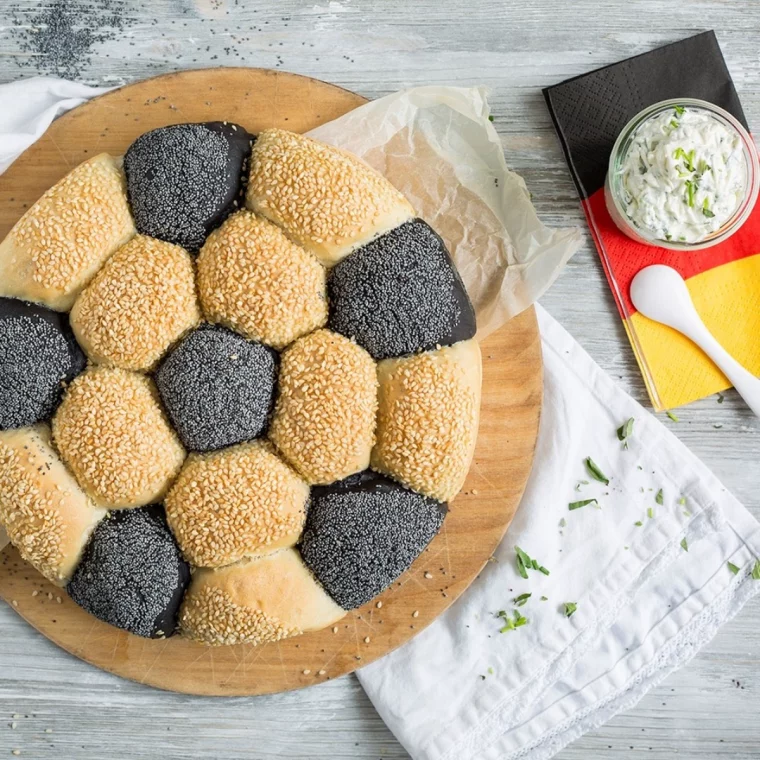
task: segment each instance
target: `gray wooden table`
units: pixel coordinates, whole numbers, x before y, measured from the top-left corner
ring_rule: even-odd
[[[88,82],[117,84],[183,68],[234,65],[280,68],[334,82],[373,98],[404,87],[433,83],[490,86],[492,106],[509,164],[524,176],[542,218],[550,225],[584,225],[580,207],[540,93],[540,87],[711,27],[716,30],[751,125],[760,130],[760,4],[755,0],[531,0],[527,2],[472,0],[265,0],[256,3],[243,0],[57,0],[80,12],[79,23],[92,23],[104,42],[81,34],[67,70]],[[354,677],[345,677],[304,691],[265,698],[212,700],[164,694],[105,674],[61,652],[6,607],[0,608],[0,758],[18,748],[24,757],[78,759],[164,759],[380,758],[394,760],[409,757],[380,720]],[[634,708],[566,749],[560,759],[646,757],[665,760],[676,754],[686,758],[760,758],[760,605],[751,605],[685,668],[672,676]],[[647,404],[643,385],[588,234],[584,245],[542,303],[630,394]],[[732,392],[720,406],[713,397],[683,410],[678,425],[664,420],[754,513],[760,518],[760,426]],[[0,82],[51,71],[52,56],[28,44],[28,31],[55,1],[3,0],[0,4]]]

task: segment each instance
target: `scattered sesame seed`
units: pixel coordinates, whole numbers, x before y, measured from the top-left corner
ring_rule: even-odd
[[[419,612],[420,611],[416,610],[412,613],[412,617],[415,618],[419,617]]]
[[[326,674],[326,670],[322,669],[321,668],[318,672],[318,675],[322,676]]]
[[[365,644],[369,644],[370,642],[370,637],[368,636],[364,638],[364,642]]]
[[[304,675],[309,675],[311,672],[311,670],[309,669],[304,669],[303,672]]]
[[[376,604],[377,609],[382,608],[383,604],[383,602],[382,601],[378,601]]]

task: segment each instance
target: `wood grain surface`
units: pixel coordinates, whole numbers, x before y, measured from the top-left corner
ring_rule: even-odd
[[[624,389],[648,407],[645,389],[610,295],[539,88],[706,29],[715,29],[751,127],[760,130],[760,59],[757,54],[760,5],[756,0],[694,0],[685,4],[663,0],[533,0],[521,3],[486,0],[281,0],[236,1],[148,0],[122,3],[128,26],[114,41],[95,45],[80,74],[89,83],[114,85],[180,69],[222,65],[277,67],[329,80],[373,99],[403,87],[436,83],[489,86],[490,101],[509,165],[524,177],[542,220],[553,226],[580,225],[585,244],[541,302]],[[283,760],[408,760],[409,756],[385,727],[353,675],[331,681],[313,688],[269,697],[225,699],[192,698],[163,693],[113,676],[81,663],[35,632],[5,604],[0,606],[0,753],[18,747],[26,758],[88,760],[115,757],[126,760]],[[576,741],[557,756],[558,760],[674,760],[759,760],[760,751],[760,603],[750,605],[687,665],[650,692],[637,706]],[[679,411],[680,424],[661,418],[756,516],[760,518],[760,426],[732,391],[721,405],[713,397]],[[40,6],[38,0],[15,0],[24,12],[12,20],[6,2],[0,4],[0,82],[51,72],[40,57],[22,49],[13,25],[31,26]],[[70,0],[70,5],[98,5],[98,0]]]
[[[76,656],[113,673],[149,685],[190,694],[221,696],[255,695],[296,689],[349,673],[391,651],[423,630],[466,589],[493,553],[515,513],[530,471],[537,436],[542,394],[541,350],[535,313],[532,308],[511,321],[481,345],[484,361],[481,424],[473,463],[462,494],[451,503],[443,529],[408,571],[377,599],[348,614],[337,626],[272,644],[207,647],[177,636],[164,640],[145,640],[96,620],[22,562],[12,546],[4,550],[0,564],[0,596],[39,631]],[[304,132],[363,103],[364,99],[343,89],[305,77],[267,70],[229,68],[194,71],[160,76],[101,96],[61,117],[0,179],[0,236],[6,232],[30,204],[76,164],[99,152],[121,155],[139,134],[170,123],[212,120],[237,122],[254,133],[273,125]]]

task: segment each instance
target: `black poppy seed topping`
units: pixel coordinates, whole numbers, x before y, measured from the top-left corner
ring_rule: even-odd
[[[152,505],[145,508],[112,512],[98,524],[86,547],[81,561],[67,587],[68,593],[76,603],[100,620],[140,636],[155,638],[172,635],[176,629],[179,608],[190,579],[189,567],[182,557],[175,540],[166,524],[163,509],[160,505]]]
[[[378,360],[431,349],[439,345],[449,345],[474,336],[476,330],[474,311],[460,277],[441,238],[422,220],[414,218],[358,249],[330,270],[328,281],[328,293],[331,306],[330,329],[352,338]]]
[[[156,382],[162,400],[172,422],[186,448],[193,451],[211,451],[259,437],[266,432],[273,409],[278,367],[278,354],[271,348],[247,339],[224,327],[204,324],[186,336],[163,362],[156,375]]]
[[[160,128],[144,134],[135,140],[125,154],[124,163],[129,199],[138,232],[179,245],[194,253],[200,249],[210,231],[221,224],[228,215],[244,204],[244,179],[247,173],[252,137],[241,127],[230,123],[210,122],[206,124],[183,124]]]
[[[444,520],[446,507],[369,470],[333,484],[312,489],[305,530],[302,537],[301,552],[305,563],[335,602],[347,610],[358,608],[388,587],[410,566],[438,532]]]
[[[27,302],[2,298],[0,302],[0,429],[19,428],[50,419],[60,402],[64,384],[83,370],[87,361],[73,338],[66,315]]]

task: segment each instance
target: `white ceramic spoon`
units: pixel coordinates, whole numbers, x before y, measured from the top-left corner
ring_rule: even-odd
[[[686,336],[704,351],[726,376],[756,416],[760,417],[760,381],[728,354],[708,330],[697,313],[684,280],[675,269],[662,265],[652,265],[641,270],[633,279],[630,289],[630,297],[636,309],[646,317],[671,327]]]

